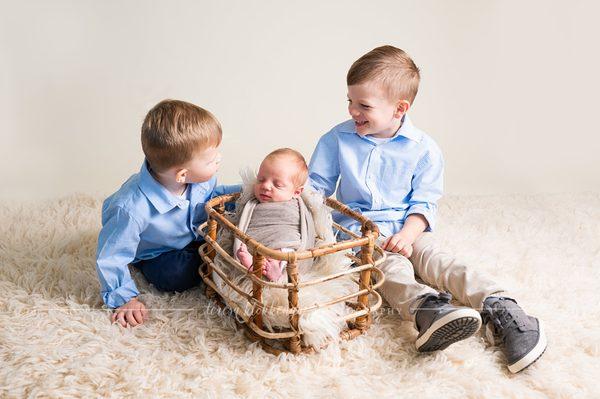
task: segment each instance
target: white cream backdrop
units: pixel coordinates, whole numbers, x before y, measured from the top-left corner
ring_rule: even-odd
[[[202,105],[216,114],[224,126],[222,181],[235,181],[240,167],[255,166],[270,149],[289,145],[310,156],[319,136],[347,117],[345,75],[350,64],[365,52],[381,44],[392,44],[407,50],[422,69],[422,86],[411,114],[415,123],[434,137],[445,152],[448,194],[584,191],[600,187],[600,140],[595,111],[600,84],[600,57],[596,50],[600,29],[596,20],[600,6],[594,1],[375,1],[184,1],[162,2],[132,1],[0,1],[0,198],[53,197],[75,192],[107,195],[139,168],[142,158],[138,133],[145,111],[162,98],[181,98]]]

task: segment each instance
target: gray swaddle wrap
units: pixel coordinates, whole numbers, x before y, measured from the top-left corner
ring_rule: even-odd
[[[314,247],[316,234],[312,215],[301,198],[294,198],[289,201],[283,202],[269,202],[261,203],[255,199],[248,201],[244,207],[238,224],[238,228],[262,244],[272,249],[278,250],[284,248],[289,248],[295,250],[306,250]],[[242,242],[236,237],[234,241],[234,254],[237,252]],[[301,262],[311,264],[312,259]]]

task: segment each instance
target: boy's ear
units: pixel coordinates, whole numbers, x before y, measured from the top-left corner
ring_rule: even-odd
[[[176,173],[175,177],[177,183],[185,183],[188,171],[187,169],[179,169]]]
[[[294,191],[294,195],[298,196],[303,192],[304,186],[301,186],[297,187]]]
[[[397,105],[396,111],[394,115],[396,118],[400,118],[406,113],[407,113],[411,106],[410,102],[406,100],[401,100]]]

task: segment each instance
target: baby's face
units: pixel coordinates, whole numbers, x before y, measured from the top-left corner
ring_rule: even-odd
[[[257,177],[257,181],[254,186],[254,194],[259,202],[283,202],[299,196],[302,191],[302,186],[297,186],[294,181],[294,177],[298,172],[297,168],[294,162],[283,157],[267,159],[261,163]]]

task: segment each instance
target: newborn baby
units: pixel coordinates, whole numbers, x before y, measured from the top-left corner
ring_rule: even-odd
[[[313,247],[315,242],[314,221],[301,196],[308,174],[308,170],[304,157],[297,151],[287,148],[283,148],[271,152],[261,163],[253,190],[254,198],[245,205],[238,227],[248,235],[267,247],[283,251],[291,251],[307,249]],[[263,267],[263,274],[269,281],[279,281],[287,262],[266,258]],[[251,269],[253,259],[246,245],[236,238],[234,242],[234,253],[237,258],[246,268]]]

